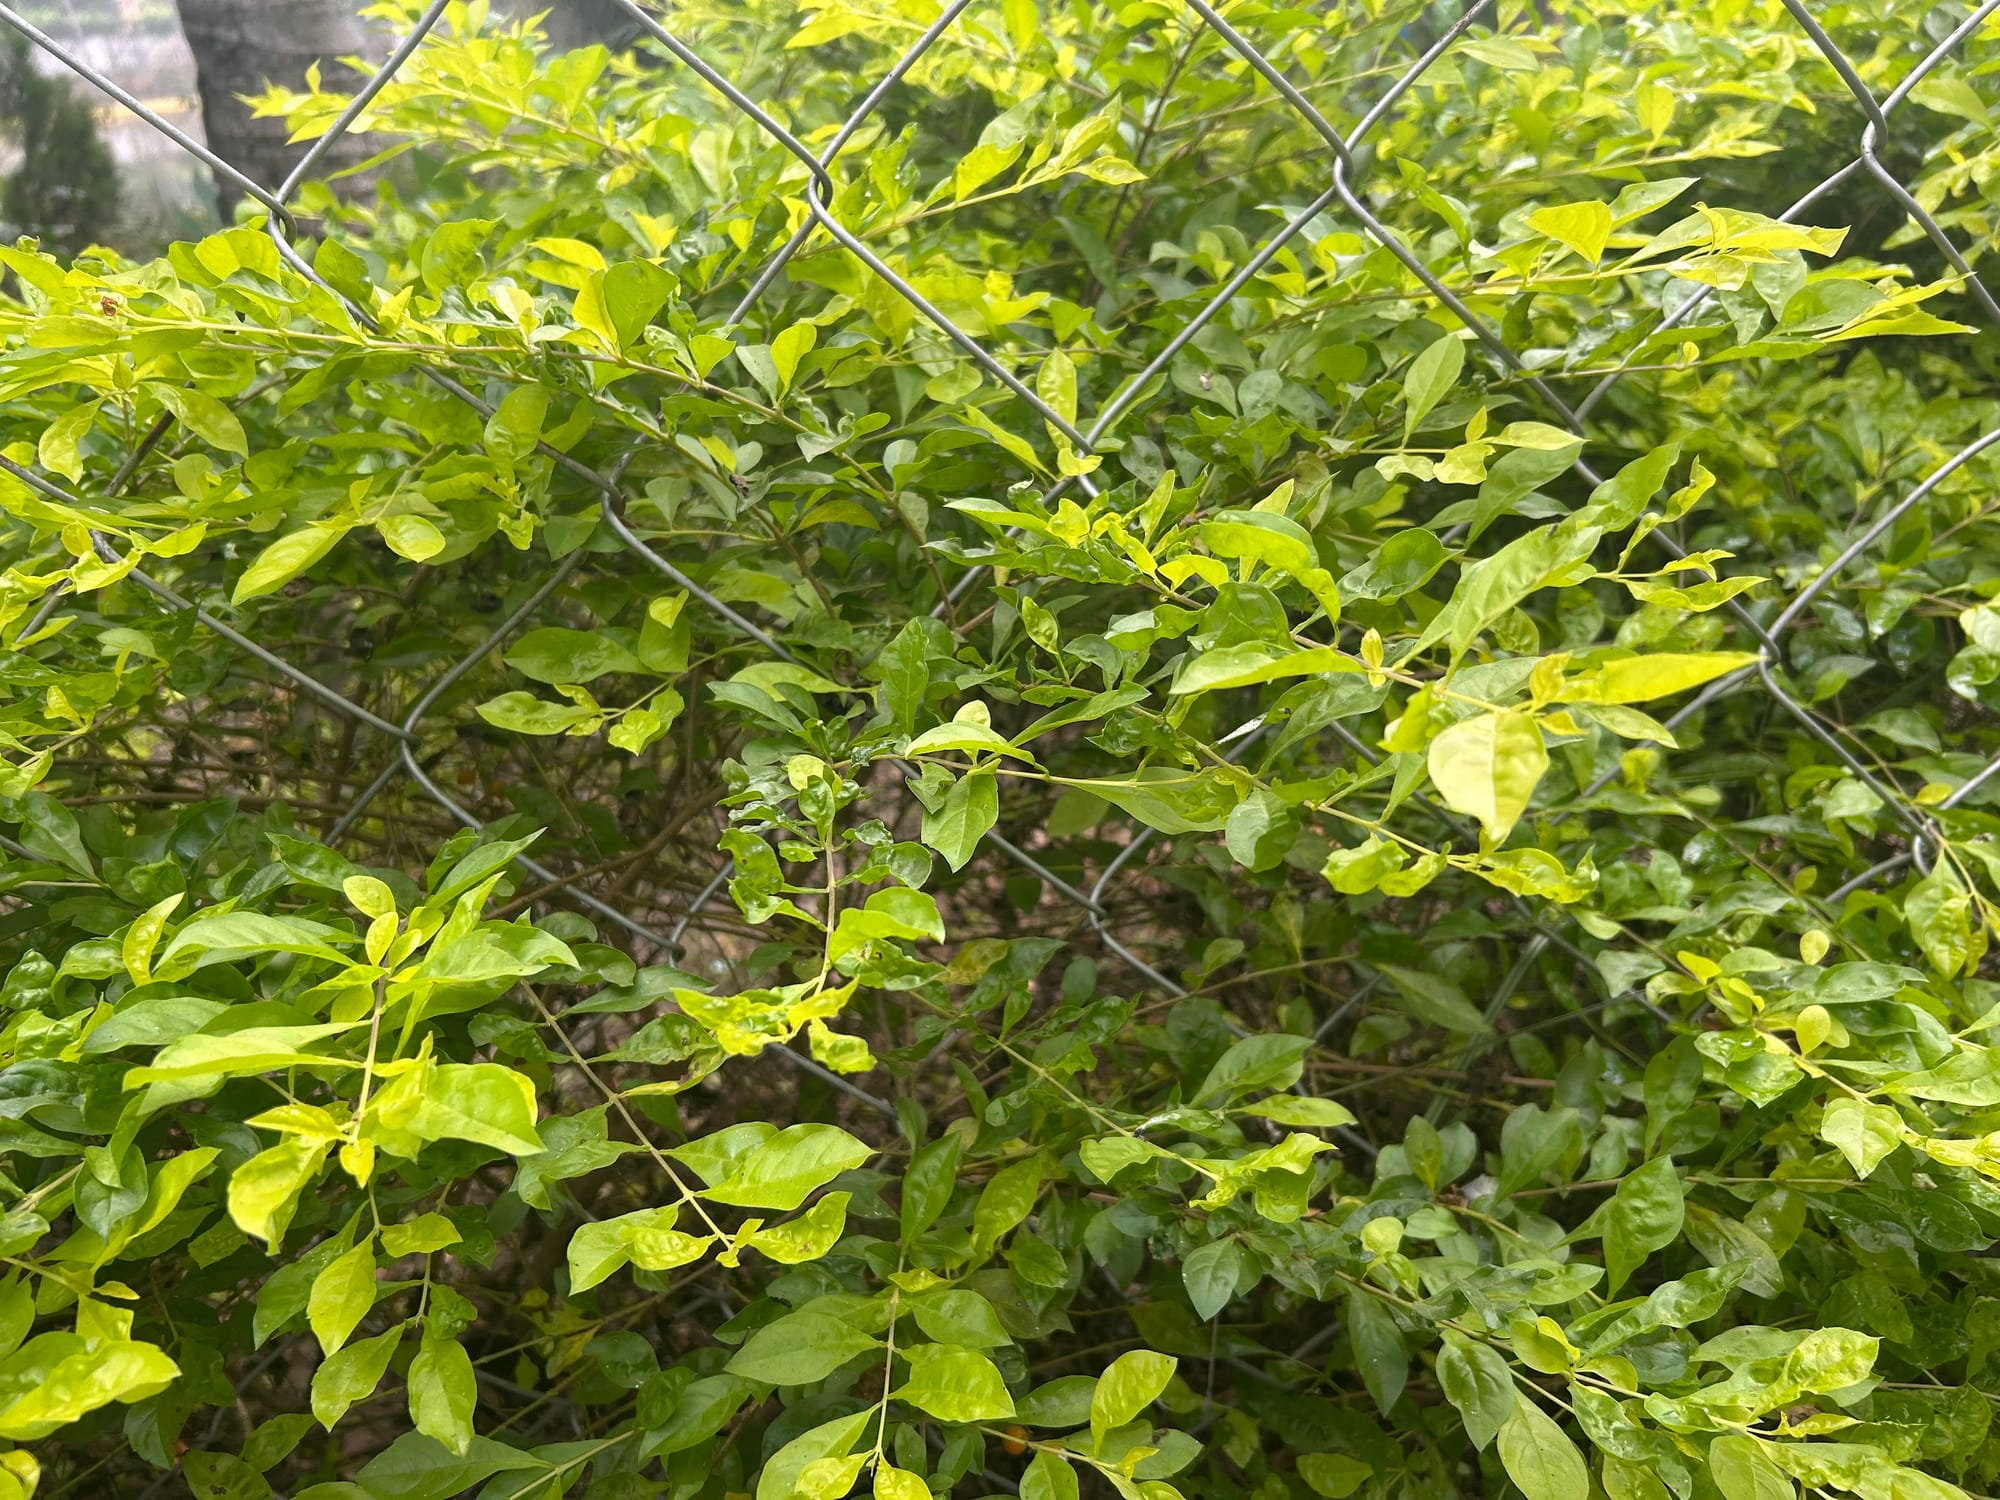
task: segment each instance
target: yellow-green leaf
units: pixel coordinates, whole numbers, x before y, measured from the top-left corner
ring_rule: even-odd
[[[1530,226],[1569,249],[1594,266],[1599,262],[1613,226],[1613,217],[1609,206],[1597,201],[1585,201],[1539,209],[1528,216]]]
[[[911,1378],[893,1394],[898,1398],[946,1422],[986,1421],[1009,1418],[1015,1414],[1015,1406],[999,1370],[988,1356],[967,1348],[942,1344],[919,1344],[907,1350]]]
[[[410,561],[422,563],[445,549],[446,540],[441,530],[427,518],[412,514],[385,516],[376,523],[376,531],[396,554]]]
[[[289,1136],[237,1168],[227,1187],[227,1208],[232,1219],[244,1233],[263,1240],[275,1251],[296,1205],[298,1195],[316,1175],[328,1149],[325,1143],[315,1143],[299,1136]]]
[[[1136,1419],[1142,1411],[1165,1391],[1177,1368],[1177,1360],[1170,1356],[1142,1349],[1125,1352],[1111,1363],[1099,1378],[1091,1399],[1090,1422],[1093,1437],[1100,1441],[1106,1433]]]
[[[1686,691],[1756,663],[1756,654],[1737,652],[1658,653],[1607,662],[1591,672],[1572,678],[1562,695],[1563,701],[1618,704],[1648,701]]]
[[[1455,335],[1447,334],[1436,339],[1413,359],[1405,375],[1404,386],[1406,407],[1403,436],[1405,443],[1437,403],[1456,383],[1465,365],[1463,343]]]
[[[1858,1176],[1865,1178],[1888,1156],[1902,1144],[1902,1119],[1893,1107],[1871,1103],[1844,1096],[1827,1105],[1819,1131],[1820,1136],[1846,1156]]]
[[[1498,1431],[1498,1451],[1507,1473],[1528,1500],[1586,1500],[1591,1490],[1587,1466],[1574,1441],[1530,1399],[1522,1399]]]
[[[308,1301],[308,1322],[326,1355],[335,1354],[374,1304],[376,1288],[376,1264],[372,1245],[364,1241],[328,1263],[313,1281]]]
[[[60,416],[43,431],[38,442],[37,457],[42,466],[76,484],[81,480],[83,473],[80,445],[97,418],[102,402],[92,401],[74,408]]]
[[[232,603],[237,604],[273,592],[304,572],[323,557],[350,529],[342,524],[314,524],[283,536],[264,549],[239,579],[232,594]]]
[[[786,328],[774,337],[769,347],[771,360],[778,376],[778,386],[781,394],[790,389],[801,359],[815,347],[817,331],[812,323],[799,323]]]
[[[121,957],[134,982],[142,985],[149,982],[151,958],[168,919],[185,897],[183,891],[165,898],[134,919],[128,928],[121,944]]]
[[[1485,838],[1494,845],[1504,840],[1526,809],[1549,763],[1540,730],[1532,716],[1519,710],[1497,710],[1449,726],[1432,741],[1427,755],[1430,777],[1448,808],[1479,819]]]

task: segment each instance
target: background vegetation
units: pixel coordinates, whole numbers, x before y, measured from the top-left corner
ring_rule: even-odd
[[[3,248],[0,999],[0,1493],[380,1500],[1026,1496],[1940,1500],[1994,1489],[2000,1071],[1990,1050],[2000,656],[1991,340],[1980,297],[1867,171],[1854,170],[1788,224],[1775,216],[1854,156],[1864,116],[1780,5],[1228,8],[1296,100],[1182,5],[970,3],[844,139],[840,124],[939,13],[925,3],[700,3],[674,11],[674,31],[829,165],[823,227],[768,276],[816,188],[800,157],[657,44],[551,52],[532,26],[457,4],[357,122],[380,147],[365,194],[304,189],[311,234],[279,243],[250,203],[234,227],[153,258]],[[1980,24],[1900,100],[1875,148],[1976,264],[1992,244],[1996,30]],[[1884,97],[1967,13],[1897,2],[1815,12]],[[311,140],[348,101],[300,77],[258,104]]]

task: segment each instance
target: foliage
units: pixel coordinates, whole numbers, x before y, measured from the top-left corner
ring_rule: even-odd
[[[307,191],[324,233],[289,260],[257,219],[142,263],[4,248],[7,570],[0,592],[6,943],[0,1498],[179,1466],[195,1495],[360,1500],[979,1495],[1761,1500],[1807,1493],[1930,1500],[1994,1486],[2000,1075],[1990,1051],[2000,648],[1992,463],[1975,453],[1872,537],[1913,486],[2000,418],[1973,301],[1859,173],[1796,227],[1770,216],[1852,154],[1852,100],[1775,3],[1502,7],[1392,100],[1353,165],[1367,224],[1326,189],[1333,148],[1191,10],[1000,0],[972,5],[841,146],[825,210],[877,263],[821,230],[737,311],[809,207],[809,168],[664,51],[545,53],[532,29],[457,5],[360,120],[401,165],[365,203]],[[920,4],[719,2],[675,9],[677,31],[816,152],[936,12]],[[1372,1],[1322,13],[1239,4],[1230,21],[1346,133],[1453,17]],[[1927,76],[1881,147],[1982,254],[1992,27]],[[1960,17],[1898,4],[1818,13],[1884,92]],[[347,103],[309,79],[262,101],[310,138]],[[1505,364],[1410,271],[1409,256],[1524,356]],[[910,302],[888,271],[990,353],[978,362]],[[1579,438],[1561,417],[1614,372]]]
[[[119,191],[117,168],[96,124],[91,107],[60,78],[47,75],[32,65],[33,52],[25,39],[11,31],[0,53],[0,135],[20,158],[0,189],[0,218],[17,234],[30,234],[73,252],[102,239],[116,218]]]

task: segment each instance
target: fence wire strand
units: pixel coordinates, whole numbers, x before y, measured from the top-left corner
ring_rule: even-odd
[[[818,233],[848,250],[940,333],[1086,457],[1097,455],[1178,356],[1293,239],[1336,206],[1387,252],[1569,431],[1588,440],[1588,419],[1628,371],[1631,356],[1570,405],[1363,200],[1358,149],[1395,106],[1476,25],[1489,19],[1496,0],[1476,0],[1407,67],[1343,135],[1273,60],[1207,0],[1184,0],[1189,15],[1264,83],[1329,148],[1327,186],[1254,251],[1141,369],[1117,387],[1084,428],[1042,399],[1031,384],[939,309],[835,214],[832,169],[900,81],[956,28],[972,0],[951,0],[866,92],[817,154],[637,0],[615,1],[650,40],[806,168],[805,217],[761,266],[728,322],[740,326]],[[1908,829],[1912,842],[1831,894],[1832,902],[1889,877],[1942,841],[1932,817],[1851,749],[1852,732],[1815,711],[1785,680],[1785,638],[1828,588],[1946,478],[2000,441],[1996,427],[1945,459],[1870,522],[1769,618],[1737,602],[1728,607],[1760,647],[1757,664],[1710,685],[1665,722],[1674,729],[1720,698],[1754,683],[1878,795]],[[536,616],[586,556],[578,549],[414,700],[399,721],[385,718],[134,567],[131,580],[354,724],[375,731],[391,748],[383,767],[332,824],[329,843],[347,837],[372,804],[403,776],[450,817],[472,829],[483,823],[440,786],[418,757],[423,722],[447,691]],[[254,181],[4,3],[0,21],[263,207],[270,240],[289,268],[338,299],[361,327],[377,327],[369,311],[328,282],[297,248],[293,199],[443,21],[449,0],[433,0],[344,109],[276,188]],[[1853,97],[1861,125],[1856,156],[1797,199],[1779,218],[1790,223],[1859,174],[1869,176],[1938,250],[1993,326],[2000,327],[2000,306],[1952,238],[1878,155],[1890,115],[2000,7],[2000,0],[1983,0],[1878,100],[1854,64],[1801,0],[1782,0],[1786,10]],[[1087,891],[997,832],[988,838],[1003,855],[1073,906],[1103,946],[1146,984],[1171,996],[1190,993],[1117,932],[1110,896],[1160,838],[1139,828],[1105,864]],[[542,455],[596,492],[604,521],[635,562],[672,582],[739,635],[778,661],[796,659],[770,633],[676,567],[632,527],[618,471],[602,473],[542,442]],[[690,927],[728,885],[727,864],[691,897],[666,932],[541,863],[523,860],[536,879],[664,956],[677,956]],[[1531,923],[1495,1005],[1514,995],[1551,948],[1589,964],[1576,945],[1514,897]],[[788,1061],[875,1110],[894,1115],[893,1105],[794,1050],[778,1049]],[[86,509],[82,498],[25,465],[0,456],[0,469],[57,502]],[[494,408],[444,370],[418,361],[419,373],[485,418]],[[1654,335],[1686,324],[1714,295],[1700,286],[1657,317]],[[136,446],[105,493],[115,499],[166,431],[165,417]],[[1381,983],[1381,975],[1365,971],[1358,988],[1319,1026],[1316,1042]],[[1998,757],[1941,800],[1948,812],[2000,772]],[[47,625],[66,597],[57,587],[41,602],[22,635],[32,637]],[[1263,736],[1255,722],[1223,741],[1223,753],[1240,760]],[[941,618],[985,571],[974,566],[959,576],[937,608]],[[1050,485],[1043,498],[1053,502],[1073,483],[1090,496],[1098,489],[1087,474]],[[1335,726],[1359,760],[1375,760],[1372,749]],[[108,538],[94,539],[107,564],[124,565]],[[1602,478],[1579,457],[1574,472],[1592,486]],[[1652,539],[1679,557],[1674,539],[1656,530]],[[1616,773],[1608,772],[1584,791],[1594,798]]]

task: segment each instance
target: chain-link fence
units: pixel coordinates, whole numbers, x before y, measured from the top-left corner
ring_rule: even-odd
[[[1324,214],[1346,219],[1389,254],[1537,399],[1551,419],[1588,440],[1591,416],[1624,371],[1609,373],[1580,401],[1568,403],[1365,201],[1361,145],[1474,25],[1490,24],[1495,0],[1479,0],[1417,56],[1345,133],[1334,126],[1277,64],[1206,0],[1186,0],[1190,9],[1325,145],[1326,187],[1231,273],[1199,311],[1089,419],[1071,420],[953,320],[836,215],[833,167],[908,72],[950,37],[972,0],[950,0],[816,153],[635,0],[619,0],[648,41],[691,72],[802,164],[809,176],[808,217],[764,264],[730,319],[740,324],[816,236],[839,244],[1082,455],[1099,454],[1159,375],[1289,243]],[[1667,723],[1672,729],[1727,693],[1759,688],[1830,751],[1904,824],[1908,844],[1834,895],[1926,858],[1939,836],[1927,810],[1786,680],[1786,638],[1842,575],[1950,475],[2000,441],[1997,428],[1967,444],[1852,535],[1838,555],[1779,609],[1726,606],[1759,647],[1758,664],[1712,684]],[[429,773],[417,752],[426,718],[455,683],[529,623],[571,576],[583,553],[565,559],[528,598],[393,720],[375,712],[137,568],[128,576],[172,611],[193,612],[202,626],[346,719],[393,742],[395,753],[331,826],[336,843],[399,776],[467,827],[482,822]],[[298,249],[294,206],[300,190],[439,25],[449,0],[435,0],[282,184],[253,181],[10,7],[0,4],[4,22],[262,206],[270,237],[288,267],[335,298],[365,328],[377,327],[368,309],[324,278]],[[1783,0],[1800,30],[1851,90],[1860,127],[1857,154],[1778,215],[1794,223],[1835,190],[1867,177],[1928,237],[1993,325],[2000,326],[2000,307],[1947,232],[1879,154],[1890,116],[2000,8],[2000,0],[1985,0],[1945,35],[1881,98],[1801,0]],[[1171,995],[1187,991],[1116,930],[1110,891],[1133,874],[1156,835],[1141,828],[1105,864],[1088,889],[1061,876],[1033,852],[994,834],[999,852],[1080,910],[1101,942],[1149,985]],[[775,661],[795,659],[771,634],[677,567],[628,524],[619,473],[601,473],[544,442],[543,455],[599,496],[604,521],[635,560],[680,588]],[[559,894],[660,954],[671,954],[724,887],[729,869],[718,871],[665,932],[572,874],[523,859],[545,896]],[[1529,913],[1532,936],[1491,1005],[1498,1011],[1548,944],[1583,956],[1555,926]],[[53,500],[80,507],[81,499],[34,469],[0,456],[0,467]],[[872,1108],[893,1114],[891,1105],[801,1054],[785,1057]],[[166,433],[166,418],[140,441],[106,492],[115,498]],[[424,377],[486,418],[493,406],[441,368],[425,367]],[[1693,289],[1659,319],[1658,332],[1688,323],[1714,293]],[[2000,771],[1997,759],[1937,804],[1949,811]],[[960,575],[938,615],[980,583],[977,569]],[[1087,475],[1058,482],[1044,497],[1053,502],[1070,484],[1095,495],[1092,479]],[[1262,734],[1254,723],[1224,742],[1240,754]],[[1372,980],[1321,1025],[1320,1037],[1368,993]],[[1335,725],[1354,756],[1373,759],[1373,749]],[[63,606],[54,594],[45,601],[28,634]],[[1601,477],[1580,457],[1574,472],[1593,486]],[[1652,542],[1682,556],[1665,532],[1652,532]],[[100,554],[117,561],[111,541],[97,538]]]

